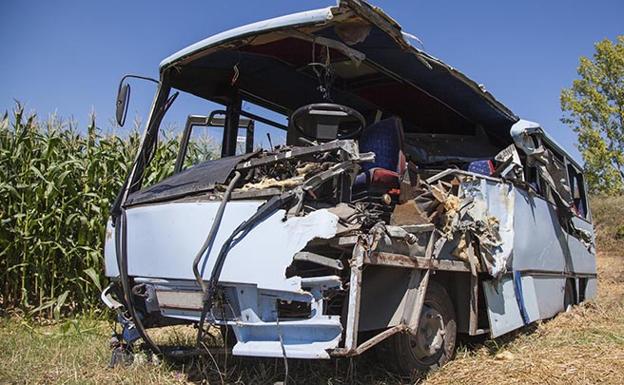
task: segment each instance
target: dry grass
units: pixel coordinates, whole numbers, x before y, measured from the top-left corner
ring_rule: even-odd
[[[34,326],[14,318],[0,321],[0,340],[4,343],[0,353],[0,384],[40,384],[44,383],[85,384],[195,384],[203,383],[218,384],[268,384],[284,380],[284,365],[282,359],[245,359],[229,357],[226,364],[224,357],[207,357],[151,362],[148,356],[142,353],[135,354],[135,363],[128,367],[107,368],[110,357],[108,342],[111,328],[105,321],[75,320],[49,326]],[[302,384],[399,384],[399,379],[378,366],[366,356],[358,360],[321,361],[289,360],[289,383]],[[186,327],[176,327],[160,333],[155,338],[160,342],[188,344],[194,335],[194,330]]]
[[[620,384],[624,379],[624,262],[620,255],[604,253],[598,257],[600,282],[598,300],[577,307],[548,321],[496,340],[461,346],[454,361],[420,381],[426,384],[492,384],[496,383],[521,384],[593,384],[597,383]],[[144,356],[139,356],[139,363],[126,368],[107,369],[110,352],[108,345],[110,327],[105,321],[73,320],[50,326],[33,326],[17,319],[6,319],[0,323],[0,340],[4,342],[0,354],[0,383],[80,383],[115,384],[119,383],[168,384],[205,383],[221,383],[221,378],[210,358],[150,363]],[[324,384],[397,384],[402,382],[376,364],[372,356],[352,361],[323,362],[293,361],[289,362],[291,383]],[[272,383],[283,379],[284,369],[282,360],[229,359],[226,368],[223,357],[216,357],[226,383],[241,384]],[[174,328],[157,336],[159,341],[183,344],[192,341],[194,330],[190,328]]]
[[[459,351],[455,360],[427,378],[426,384],[472,384],[476,383],[491,384],[497,383],[516,384],[594,384],[598,383],[621,384],[624,380],[624,266],[622,257],[611,254],[599,255],[599,293],[596,301],[574,307],[570,312],[559,315],[552,320],[542,323],[509,337],[492,341],[487,341],[481,346],[471,349],[465,348]]]
[[[602,252],[616,252],[624,249],[624,196],[610,197],[604,196],[591,199],[591,205],[595,229],[596,227],[596,241],[599,248]],[[624,257],[624,254],[619,253],[620,256]]]
[[[518,384],[594,384],[598,383],[615,384],[624,383],[624,255],[621,251],[624,247],[624,240],[618,236],[618,229],[624,226],[624,197],[598,197],[590,201],[597,233],[599,286],[597,300],[573,308],[570,312],[561,314],[549,321],[541,323],[513,335],[492,341],[487,341],[482,345],[470,348],[465,347],[458,351],[456,359],[437,372],[429,375],[425,382],[429,384],[491,384],[495,383]]]
[[[429,384],[492,384],[496,383],[583,384],[619,384],[624,382],[624,257],[620,251],[624,244],[624,240],[616,238],[617,228],[623,224],[624,197],[592,201],[598,230],[599,252],[598,260],[599,290],[596,301],[575,307],[569,312],[500,339],[461,346],[454,361],[423,379],[411,381]],[[282,360],[261,360],[239,359],[217,357],[219,372],[210,357],[180,361],[148,362],[145,356],[139,356],[138,362],[127,368],[108,369],[110,326],[106,322],[83,319],[70,320],[52,325],[33,325],[16,317],[0,319],[0,384],[13,383],[171,384],[206,383],[257,384],[272,383],[284,379],[284,366]],[[400,384],[400,380],[377,365],[373,357],[365,356],[355,360],[323,361],[289,361],[290,383],[321,384]],[[189,328],[175,328],[161,333],[157,340],[179,345],[191,341],[195,331]]]

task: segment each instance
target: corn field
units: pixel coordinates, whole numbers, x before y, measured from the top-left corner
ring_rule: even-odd
[[[80,133],[72,122],[65,122],[55,118],[40,123],[35,115],[26,115],[19,104],[11,114],[5,113],[0,120],[0,272],[0,310],[17,308],[32,314],[58,317],[66,312],[91,310],[100,307],[99,292],[104,284],[103,271],[103,241],[109,210],[126,175],[139,145],[140,137],[136,129],[123,137],[111,134],[104,136],[92,117],[85,133]],[[145,183],[150,184],[172,173],[179,144],[178,135],[161,141],[152,164],[166,165],[160,168],[151,167],[146,171]],[[188,148],[193,157],[206,157],[205,146]]]

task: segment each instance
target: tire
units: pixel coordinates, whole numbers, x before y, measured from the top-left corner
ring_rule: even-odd
[[[417,372],[423,373],[441,367],[454,357],[456,344],[457,332],[454,307],[444,287],[434,281],[430,281],[426,295],[419,325],[419,330],[416,336],[406,333],[395,334],[379,344],[377,350],[378,356],[388,369],[402,376],[410,376]],[[422,347],[429,345],[428,349]]]

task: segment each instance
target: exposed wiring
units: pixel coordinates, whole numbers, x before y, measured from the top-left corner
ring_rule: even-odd
[[[215,239],[229,198],[234,187],[241,175],[241,173],[237,171],[228,185],[210,230],[202,246],[194,258],[192,269],[196,279],[201,288],[204,295],[204,301],[211,294],[209,288],[204,281],[201,273],[198,268],[199,263],[203,255],[207,252],[209,254]],[[206,309],[204,308],[200,317],[200,321],[198,326],[197,341],[198,346],[201,342],[203,331],[203,326],[207,312],[210,308]]]
[[[324,58],[322,56],[323,61],[316,62],[316,41],[312,40],[312,61],[308,64],[316,76],[319,83],[318,89],[321,93],[324,100],[330,102],[332,101],[331,94],[331,88],[335,77],[331,65],[330,51],[329,47],[325,46],[326,47]]]
[[[198,267],[202,258],[205,254],[209,255],[222,220],[226,205],[229,200],[232,191],[235,185],[241,176],[240,172],[236,171],[233,177],[228,185],[216,214],[210,230],[205,240],[194,259],[192,267],[195,278],[201,288],[203,293],[206,294],[209,289],[203,279]]]

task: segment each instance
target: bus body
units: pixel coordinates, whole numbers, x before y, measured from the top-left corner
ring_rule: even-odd
[[[244,26],[209,37],[170,56],[161,63],[158,87],[137,157],[112,210],[105,243],[105,269],[112,283],[101,295],[106,304],[118,310],[126,344],[141,338],[157,352],[162,349],[149,338],[150,328],[181,323],[196,324],[200,335],[210,324],[234,333],[233,355],[317,359],[358,355],[371,348],[381,349],[392,367],[403,373],[440,366],[453,357],[457,334],[499,336],[541,319],[546,319],[597,294],[594,238],[582,169],[538,124],[520,119],[483,88],[450,66],[411,45],[412,37],[384,12],[361,1],[344,0],[332,7],[289,15]],[[208,116],[189,115],[174,174],[150,186],[143,186],[144,173],[158,144],[159,127],[178,90],[224,106]],[[187,165],[193,131],[208,126],[222,130],[221,158]],[[265,149],[254,149],[254,125],[261,123],[286,131],[286,144]],[[244,109],[249,102],[288,118],[287,125]],[[240,129],[246,133],[244,149],[240,149]],[[118,108],[128,102],[120,92]]]

